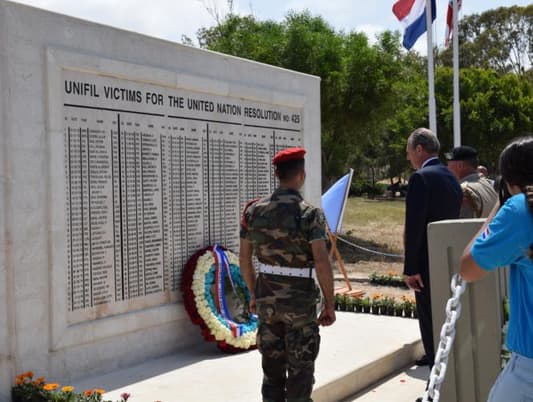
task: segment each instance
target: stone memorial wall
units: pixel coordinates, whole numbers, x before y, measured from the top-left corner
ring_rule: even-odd
[[[285,147],[306,146],[308,179],[303,195],[317,205],[320,199],[320,113],[319,78],[172,43],[0,0],[0,227],[0,401],[8,395],[11,379],[17,372],[29,370],[63,382],[145,360],[201,342],[197,329],[190,324],[180,301],[180,275],[185,262],[198,249],[217,242],[237,252],[240,211],[248,200],[271,193],[277,184],[271,164],[272,155]]]
[[[217,242],[237,252],[239,240],[239,213],[249,200],[272,192],[277,184],[271,162],[274,153],[285,147],[302,145],[301,109],[175,89],[63,69],[64,162],[67,272],[68,283],[67,298],[70,323],[169,302],[176,299],[182,269],[190,255],[203,247]]]

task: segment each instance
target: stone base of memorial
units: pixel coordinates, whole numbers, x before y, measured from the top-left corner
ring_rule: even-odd
[[[216,245],[201,249],[191,257],[184,268],[181,285],[183,296],[184,306],[192,322],[200,327],[203,338],[209,342],[216,342],[219,349],[228,353],[235,353],[256,347],[256,337],[258,321],[257,316],[249,312],[250,294],[240,273],[237,256],[220,246]]]

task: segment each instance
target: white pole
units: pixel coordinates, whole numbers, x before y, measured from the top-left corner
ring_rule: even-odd
[[[453,109],[454,113],[453,117],[454,127],[454,147],[461,146],[461,132],[460,109],[459,77],[459,68],[458,29],[458,15],[459,9],[458,4],[458,0],[453,0],[453,29],[452,33],[453,37],[453,94],[454,98],[453,103]]]
[[[432,0],[426,0],[426,11],[427,43],[428,69],[428,86],[429,91],[428,95],[429,111],[429,116],[430,130],[437,136],[436,109],[435,95],[434,84],[434,65],[433,50],[432,27]]]

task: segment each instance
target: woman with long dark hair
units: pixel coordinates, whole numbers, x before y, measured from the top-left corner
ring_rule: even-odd
[[[467,247],[461,259],[461,275],[467,282],[481,279],[490,271],[499,267],[510,266],[510,318],[506,344],[512,355],[510,360],[495,382],[489,396],[488,402],[515,402],[533,401],[533,137],[529,136],[515,139],[501,152],[499,164],[502,177],[500,187],[500,203],[496,206],[479,233],[475,236]]]

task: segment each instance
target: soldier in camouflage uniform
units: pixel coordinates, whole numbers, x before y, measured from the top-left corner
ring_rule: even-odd
[[[251,294],[250,310],[258,312],[259,320],[257,340],[259,350],[262,355],[263,379],[262,390],[263,402],[310,402],[314,380],[314,362],[318,354],[320,339],[318,325],[331,325],[335,320],[332,271],[327,253],[325,219],[322,211],[304,201],[298,190],[302,187],[305,177],[303,148],[290,148],[277,154],[273,160],[280,183],[279,188],[268,197],[251,202],[244,210],[241,227],[240,268]],[[320,298],[320,290],[315,281],[316,277],[324,295],[324,305],[317,320],[316,306]],[[258,277],[252,262],[253,253],[258,258]]]
[[[484,176],[477,171],[478,163],[478,154],[475,148],[468,146],[460,146],[454,148],[445,155],[448,160],[447,164],[448,168],[454,175],[460,183],[463,194],[463,198],[459,218],[487,218],[495,205],[498,197],[492,183]]]

